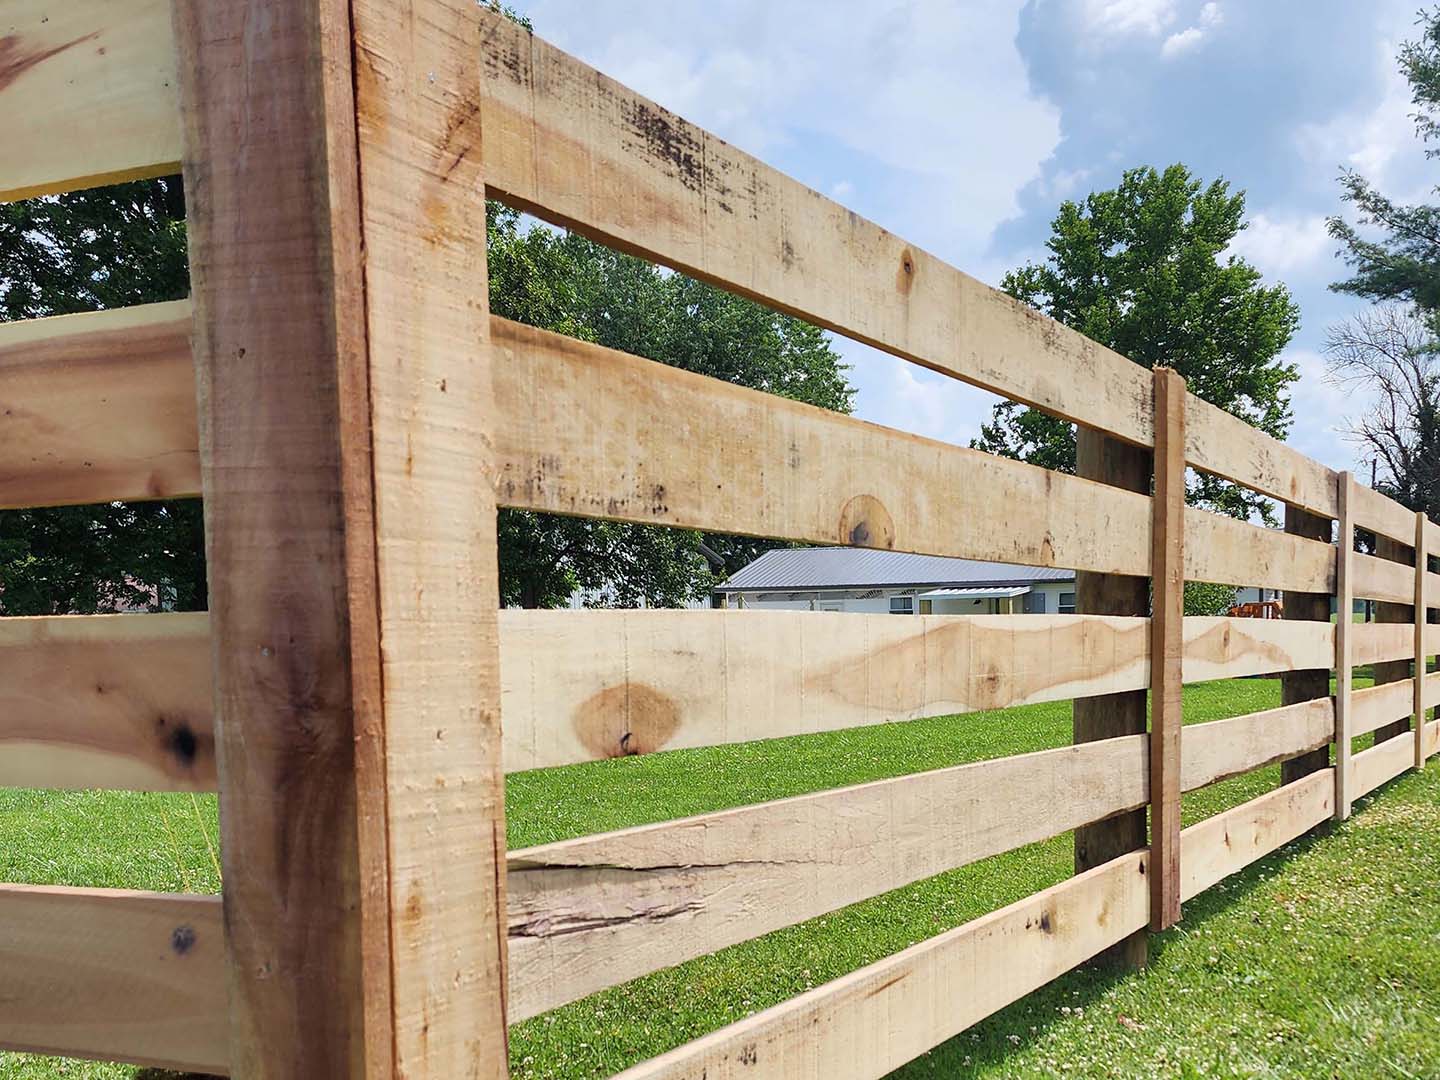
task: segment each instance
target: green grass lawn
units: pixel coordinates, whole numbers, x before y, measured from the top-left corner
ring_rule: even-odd
[[[1440,1076],[1440,767],[1402,778],[1359,805],[1352,821],[1297,842],[1188,904],[1182,925],[1152,941],[1152,963],[1146,971],[1118,977],[1083,968],[1009,1008],[901,1070],[904,1076]],[[518,1078],[603,1076],[1068,877],[1072,845],[1068,834],[927,880],[594,996],[512,1028],[512,1074]],[[1070,742],[1070,705],[1063,703],[576,766],[511,776],[508,783],[509,841],[513,848]],[[196,891],[216,890],[214,800],[165,795],[0,791],[0,880]],[[1236,680],[1186,687],[1186,722],[1213,720],[1278,705],[1278,680]],[[1275,787],[1276,766],[1188,794],[1184,802],[1186,825]],[[0,1053],[0,1077],[130,1077],[135,1069]]]

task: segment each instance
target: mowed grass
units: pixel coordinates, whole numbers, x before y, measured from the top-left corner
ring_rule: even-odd
[[[995,1016],[901,1070],[909,1076],[1438,1076],[1440,1060],[1440,767],[1395,782],[1363,804],[1350,822],[1297,843],[1188,904],[1183,925],[1153,940],[1148,970],[1121,976],[1083,968]],[[1069,834],[975,864],[605,992],[512,1028],[512,1075],[521,1078],[604,1076],[1061,880],[1072,872]],[[511,848],[1068,743],[1071,705],[1063,702],[881,727],[584,765],[511,776],[507,793]],[[215,836],[214,800],[158,795],[0,791],[0,880],[209,892],[219,885],[203,832]],[[1278,680],[1214,682],[1185,688],[1187,722],[1203,722],[1277,706]],[[1186,824],[1270,790],[1279,780],[1273,766],[1185,796]],[[136,1069],[0,1053],[0,1077],[131,1077]]]

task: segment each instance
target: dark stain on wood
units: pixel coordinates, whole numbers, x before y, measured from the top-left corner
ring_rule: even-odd
[[[197,935],[193,927],[189,925],[180,925],[173,930],[171,936],[171,948],[176,955],[183,956],[189,953],[196,943]]]
[[[912,250],[907,246],[902,252],[896,278],[897,290],[903,295],[909,295],[916,275],[916,261]]]
[[[28,70],[77,45],[93,39],[99,35],[99,30],[51,48],[25,52],[19,35],[11,34],[0,38],[0,91],[4,91]]]
[[[894,549],[896,535],[893,519],[883,504],[875,497],[863,494],[852,497],[842,508],[839,524],[839,536],[842,543],[861,547]]]
[[[440,174],[442,180],[447,180],[472,151],[479,146],[480,136],[481,107],[479,101],[465,101],[452,111],[447,120],[447,126],[439,150],[448,160]]]
[[[674,735],[680,720],[680,707],[672,697],[642,683],[627,682],[604,689],[591,696],[576,709],[573,719],[573,728],[586,749],[597,758],[609,758],[640,755],[662,749]]]
[[[639,140],[637,144],[626,141],[626,148],[636,150],[646,157],[663,164],[692,192],[702,192],[705,180],[703,144],[695,131],[668,111],[639,99],[621,97],[619,101],[622,121],[627,131]]]

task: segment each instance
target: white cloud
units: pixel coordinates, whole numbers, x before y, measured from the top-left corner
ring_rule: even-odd
[[[1161,47],[1161,56],[1168,59],[1192,50],[1202,42],[1205,36],[1204,31],[1197,27],[1191,27],[1182,31],[1172,34],[1166,38]]]
[[[1137,33],[1155,37],[1175,20],[1175,0],[1083,0],[1080,11],[1087,28],[1093,32],[1113,36]]]
[[[1161,55],[1167,59],[1191,51],[1199,46],[1224,20],[1223,13],[1218,2],[1208,2],[1200,9],[1197,24],[1168,36],[1162,44]]]
[[[1320,353],[1309,349],[1292,349],[1281,355],[1281,361],[1297,365],[1301,379],[1291,387],[1291,403],[1295,419],[1288,442],[1303,453],[1337,470],[1357,469],[1360,457],[1357,447],[1348,435],[1352,421],[1362,414],[1369,405],[1365,395],[1335,386],[1326,379],[1326,360]]]
[[[1245,259],[1270,277],[1279,277],[1325,263],[1327,272],[1334,269],[1328,264],[1334,245],[1326,231],[1325,216],[1320,214],[1301,216],[1272,215],[1262,212],[1251,217],[1247,228],[1240,232],[1228,249],[1230,253]]]
[[[805,175],[825,189],[844,181],[867,214],[905,236],[923,232],[924,246],[963,266],[983,253],[995,226],[1019,212],[1018,196],[1060,142],[1059,111],[1031,92],[1026,67],[1015,45],[1021,0],[1000,4],[956,4],[947,0],[914,0],[901,6],[827,0],[741,0],[721,5],[685,0],[660,5],[643,0],[579,3],[574,0],[533,0],[524,6],[538,33],[751,153]],[[803,171],[789,154],[804,153]]]
[[[1041,177],[1036,186],[1038,194],[1048,202],[1062,201],[1078,193],[1081,187],[1093,174],[1093,169],[1081,167],[1073,169],[1059,169],[1052,174]]]
[[[851,374],[858,390],[855,414],[863,419],[964,447],[979,433],[980,424],[988,419],[991,405],[1001,400],[992,394],[950,377],[936,373],[877,350],[846,341],[836,341],[845,360],[853,366]]]
[[[1301,156],[1317,167],[1332,170],[1339,166],[1353,168],[1379,187],[1411,186],[1416,195],[1424,192],[1432,183],[1415,130],[1410,87],[1394,63],[1399,43],[1393,40],[1381,40],[1374,56],[1384,74],[1383,89],[1379,100],[1354,106],[1323,123],[1303,125],[1296,135]],[[1402,192],[1390,192],[1400,198],[1409,198]]]

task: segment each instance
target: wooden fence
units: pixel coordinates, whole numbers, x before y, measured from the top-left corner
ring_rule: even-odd
[[[1171,371],[1151,372],[1018,304],[706,133],[467,0],[8,0],[0,25],[0,199],[27,198],[184,169],[193,289],[190,301],[0,325],[0,507],[204,495],[210,612],[0,620],[0,784],[220,792],[224,897],[0,885],[0,1046],[255,1076],[502,1076],[508,1024],[621,982],[1014,847],[1083,827],[1095,864],[1071,879],[628,1070],[627,1078],[877,1077],[1095,954],[1178,918],[1181,902],[1327,819],[1436,751],[1439,683],[1414,661],[1440,650],[1426,617],[1437,526],[1191,396]],[[887,429],[489,316],[483,198],[487,196],[1082,425],[1081,476],[1064,475]],[[717,611],[497,612],[495,506],[1079,569],[1082,615],[1009,617],[881,616]],[[504,772],[1068,698],[1125,703],[1126,729],[1092,741],[506,853]],[[1181,729],[1180,683],[1279,671],[1286,683],[1282,708]],[[1184,506],[1186,465],[1238,482],[1286,504],[1285,533]],[[1286,589],[1285,621],[1181,617],[1184,579]],[[1182,831],[1180,792],[1284,760],[1279,789]],[[1354,597],[1381,600],[1380,623],[1352,625],[1346,614]],[[1106,447],[1143,464],[1138,482],[1104,463]],[[1352,691],[1351,664],[1375,664],[1380,686]],[[1376,556],[1352,552],[1356,528],[1379,537]],[[1351,756],[1351,737],[1373,732],[1377,745]]]

